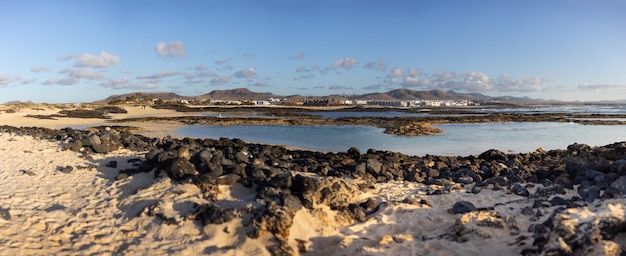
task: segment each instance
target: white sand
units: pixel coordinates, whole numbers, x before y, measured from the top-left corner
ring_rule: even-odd
[[[257,239],[246,238],[247,229],[239,218],[224,224],[202,227],[199,223],[182,218],[191,212],[194,203],[207,203],[196,186],[172,183],[168,177],[154,178],[154,173],[141,173],[119,181],[114,180],[119,170],[132,167],[127,159],[144,157],[142,153],[121,150],[105,155],[92,155],[85,157],[79,153],[61,150],[58,143],[0,133],[0,208],[9,209],[10,219],[0,218],[0,255],[109,255],[113,254],[136,255],[190,255],[207,254],[230,255],[270,255],[265,247],[275,242],[268,232]],[[355,196],[354,202],[362,202],[371,197],[384,204],[363,223],[355,223],[343,215],[321,206],[313,210],[302,209],[296,214],[288,242],[297,252],[299,247],[307,255],[518,255],[524,248],[532,248],[533,237],[528,228],[530,224],[543,222],[555,207],[543,208],[544,216],[534,221],[519,212],[523,207],[532,205],[532,201],[503,190],[499,191],[485,190],[478,194],[468,193],[469,187],[460,187],[446,195],[426,195],[428,190],[437,189],[422,184],[403,182],[378,183],[375,189]],[[567,211],[560,217],[574,224],[610,214],[624,219],[624,199],[616,199]],[[220,186],[219,205],[227,207],[243,207],[253,203],[255,191],[237,184],[233,186]],[[24,126],[38,125],[54,128],[61,123],[21,117],[19,113],[5,119],[7,114],[0,115],[1,124]],[[478,207],[492,207],[498,203],[494,210],[461,214],[448,213],[454,203],[463,200],[470,201]],[[176,219],[180,224],[168,225],[153,217],[141,213],[147,206],[158,205],[165,216]],[[402,203],[408,197],[427,200],[431,205]],[[150,115],[152,110],[130,109],[128,116],[145,114]],[[58,167],[73,166],[74,172],[62,173]],[[111,160],[118,161],[118,168],[104,167]],[[626,238],[619,236],[614,241],[624,247]],[[97,122],[93,120],[75,120],[71,122]],[[530,188],[532,194],[541,185]],[[566,199],[576,193],[569,190]]]
[[[17,108],[6,105],[0,105],[0,125],[6,125],[18,127],[42,127],[54,129],[59,129],[69,127],[79,129],[90,127],[108,125],[121,125],[138,127],[144,129],[143,135],[154,137],[162,137],[166,135],[174,135],[173,131],[184,126],[178,123],[172,122],[137,122],[111,123],[106,120],[102,119],[69,118],[61,117],[55,120],[45,119],[39,119],[31,117],[27,117],[27,115],[50,115],[57,114],[61,109],[55,108],[48,106],[44,107],[36,106],[21,108]],[[150,107],[145,108],[138,106],[121,106],[129,112],[125,114],[109,114],[112,120],[129,118],[152,117],[169,117],[193,115],[193,113],[182,113],[172,110],[158,109],[154,109]],[[9,109],[15,109],[16,113],[5,113]]]

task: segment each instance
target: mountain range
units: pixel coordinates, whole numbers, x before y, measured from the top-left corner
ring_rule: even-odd
[[[383,93],[374,93],[358,95],[342,95],[312,96],[292,95],[286,96],[278,95],[268,92],[253,92],[246,88],[238,88],[229,90],[215,90],[205,94],[194,96],[184,96],[169,92],[145,93],[131,93],[119,95],[113,95],[95,103],[104,103],[119,100],[135,99],[138,97],[144,97],[152,99],[156,98],[167,101],[182,100],[197,100],[201,101],[214,100],[266,100],[270,98],[291,99],[301,99],[306,100],[325,99],[368,100],[400,101],[413,100],[458,100],[485,101],[496,101],[506,103],[532,103],[536,104],[543,103],[559,103],[553,100],[534,99],[527,97],[502,96],[494,97],[478,93],[461,93],[453,91],[449,91],[445,92],[440,90],[420,91],[407,89],[398,89]]]

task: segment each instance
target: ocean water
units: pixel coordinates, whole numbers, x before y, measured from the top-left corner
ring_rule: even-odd
[[[600,146],[622,141],[626,141],[626,127],[621,125],[584,125],[572,123],[528,122],[518,123],[513,121],[504,123],[444,124],[434,126],[445,130],[439,135],[411,137],[384,134],[382,128],[363,126],[277,126],[265,125],[243,126],[190,126],[179,129],[176,133],[182,136],[206,138],[237,138],[249,142],[283,145],[322,151],[345,152],[351,147],[358,147],[363,153],[369,149],[396,151],[410,155],[476,155],[490,149],[497,149],[505,152],[516,153],[532,152],[539,148],[546,150],[555,149],[564,149],[569,145],[575,143],[582,143],[594,146]]]

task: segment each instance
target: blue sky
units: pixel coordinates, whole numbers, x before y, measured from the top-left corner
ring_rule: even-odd
[[[287,95],[363,94],[405,88],[416,90],[438,89],[481,93],[493,96],[505,95],[564,100],[585,100],[626,99],[626,2],[616,0],[582,1],[571,0],[448,1],[140,1],[24,1],[2,0],[0,7],[0,103],[15,100],[55,103],[93,101],[112,95],[138,91],[145,92],[170,91],[185,95],[200,95],[211,91],[246,87],[253,91]]]

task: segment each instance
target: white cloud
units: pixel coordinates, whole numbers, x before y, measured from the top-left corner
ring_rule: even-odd
[[[414,77],[409,76],[404,78],[401,84],[401,86],[406,88],[419,87],[427,87],[431,85],[430,81],[427,79],[421,79]]]
[[[75,59],[79,57],[79,55],[74,53],[63,57],[59,57],[58,60],[61,61],[65,61]]]
[[[411,68],[410,67],[407,71],[408,75],[411,76],[417,76],[422,74],[422,73],[421,69]]]
[[[22,80],[21,84],[24,84],[25,85],[34,83],[38,80],[36,79],[26,79]]]
[[[76,66],[83,67],[92,67],[101,68],[119,64],[120,59],[119,56],[113,55],[103,51],[98,55],[94,56],[86,53],[79,56],[76,63]]]
[[[256,82],[250,85],[253,85],[251,86],[262,87],[267,87],[268,85],[266,81],[264,80],[260,80]]]
[[[169,77],[181,75],[181,73],[179,72],[175,72],[167,70],[166,71],[159,73],[148,75],[139,75],[138,74],[137,79],[159,79],[167,77]]]
[[[160,42],[156,44],[155,50],[158,55],[162,57],[180,57],[185,56],[185,48],[184,43],[180,41],[175,41],[177,42],[168,42],[170,43]]]
[[[63,78],[51,78],[43,82],[44,85],[55,85],[53,84],[62,85],[74,85],[79,83],[79,79],[74,78],[70,77],[67,77]]]
[[[134,74],[134,71],[132,70],[127,69],[126,69],[119,70],[120,73],[125,74]]]
[[[121,78],[119,79],[110,79],[100,84],[100,86],[107,88],[114,89],[153,89],[157,86],[153,83],[132,83],[131,79],[125,78]]]
[[[550,80],[534,77],[525,77],[521,79],[517,80],[512,78],[506,73],[497,78],[495,84],[496,90],[505,92],[514,91],[523,92],[542,91],[542,84]]]
[[[519,79],[513,79],[507,73],[495,79],[493,79],[483,72],[473,71],[466,73],[449,72],[445,70],[441,70],[429,76],[423,74],[420,69],[412,68],[406,70],[406,72],[399,68],[393,68],[387,76],[385,80],[385,84],[398,84],[405,88],[420,87],[427,89],[452,90],[458,91],[477,92],[491,91],[510,92],[526,92],[543,91],[542,84],[549,81],[548,79],[533,77],[526,77]]]
[[[306,54],[305,56],[305,53],[301,52],[299,52],[295,54],[294,58],[297,59],[301,59],[305,58]]]
[[[456,72],[452,71],[453,72],[448,72],[445,70],[441,69],[436,73],[432,75],[432,79],[434,83],[445,83],[450,80],[459,78],[460,77]]]
[[[255,56],[255,54],[253,53],[244,53],[242,56],[246,58],[254,58]]]
[[[31,66],[30,68],[31,72],[38,73],[43,71],[48,72],[50,72],[50,69],[48,67],[42,66],[41,67],[32,65]]]
[[[11,75],[7,75],[7,74],[0,73],[0,86],[6,86],[13,82],[13,79]]]
[[[338,60],[333,62],[332,67],[338,67],[348,69],[352,68],[353,65],[357,63],[357,60],[353,58],[343,58],[345,59]]]
[[[231,77],[229,76],[222,77],[218,76],[216,76],[209,82],[213,85],[222,85],[227,84],[230,80]]]
[[[219,59],[214,62],[217,66],[218,65],[227,64],[228,62],[228,60]]]
[[[605,91],[615,89],[626,89],[626,84],[622,83],[614,84],[616,83],[602,84],[594,84],[584,83],[579,85],[578,84],[578,88],[585,91],[595,91],[593,92]]]
[[[255,68],[252,67],[250,68],[238,71],[234,74],[235,77],[240,78],[252,78],[256,77],[257,74]]]
[[[333,85],[328,87],[329,90],[351,90],[354,88],[350,87],[337,85]]]
[[[205,66],[206,65],[201,64],[193,68],[197,71],[201,71],[209,69]]]
[[[305,68],[305,66],[301,65],[302,66],[298,66],[295,71],[297,73],[304,72],[308,72],[312,70]]]
[[[394,78],[399,78],[404,77],[405,74],[404,73],[402,69],[396,67],[391,70],[390,73],[389,77]]]
[[[213,77],[217,76],[217,74],[211,71],[206,71],[198,73],[197,72],[196,77]]]
[[[377,90],[381,88],[382,86],[382,84],[371,84],[373,85],[364,86],[363,89],[366,90]]]
[[[367,62],[363,67],[363,68],[370,69],[375,69],[381,71],[385,71],[386,69],[386,62],[382,59],[377,62]]]
[[[105,75],[102,73],[96,73],[90,68],[86,68],[88,69],[66,69],[59,71],[59,73],[64,74],[65,74],[69,77],[79,79],[84,78],[94,80],[100,80],[105,79]]]

